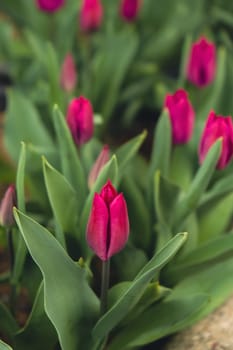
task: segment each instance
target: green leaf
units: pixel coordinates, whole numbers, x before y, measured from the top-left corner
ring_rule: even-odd
[[[157,170],[160,170],[163,176],[167,176],[169,172],[169,167],[171,151],[172,138],[171,137],[171,129],[170,118],[167,109],[164,109],[158,121],[154,134],[153,145],[150,165],[149,172],[149,176],[152,182],[153,182],[154,175]],[[148,190],[151,192],[151,182]]]
[[[193,294],[175,293],[171,293],[165,300],[152,306],[144,312],[140,314],[138,318],[134,320],[132,320],[130,324],[125,326],[113,339],[108,348],[109,350],[128,349],[145,345],[161,338],[169,334],[171,334],[185,327],[188,322],[201,310],[202,310],[208,301],[208,295],[199,293]]]
[[[201,200],[200,205],[206,205],[206,206],[210,205],[214,202],[215,204],[220,199],[226,195],[233,191],[233,186],[232,175],[230,172],[230,174],[223,177],[215,183],[213,187],[207,192],[204,194]]]
[[[20,154],[17,171],[16,178],[16,183],[17,203],[17,207],[23,212],[25,212],[25,176],[26,154],[26,150],[25,145],[22,141],[21,144],[21,149]],[[27,252],[26,246],[23,239],[21,235],[19,235],[18,238],[17,242],[17,246],[15,260],[11,280],[12,284],[13,284],[17,285],[23,269],[26,256]]]
[[[84,251],[87,250],[86,237],[85,238],[86,227],[91,208],[94,194],[95,192],[99,192],[101,189],[109,179],[111,180],[114,185],[117,181],[118,173],[118,169],[117,160],[115,155],[112,156],[112,157],[105,165],[102,169],[89,194],[86,200],[81,216],[81,241]]]
[[[30,101],[30,100],[22,95],[17,91],[11,90],[9,94],[9,106],[8,111],[6,116],[6,120],[4,136],[4,141],[7,149],[13,159],[17,162],[19,155],[19,146],[21,141],[24,141],[26,143],[31,143],[36,146],[43,147],[50,149],[55,148],[49,134],[44,126],[41,121],[37,111],[34,106]]]
[[[173,257],[184,242],[186,238],[187,234],[181,233],[175,237],[157,254],[151,259],[139,273],[129,287],[113,306],[107,311],[97,323],[93,329],[93,333],[94,339],[101,339],[107,335],[128,313],[137,303],[140,299],[144,292],[148,284],[169,260]]]
[[[63,350],[76,350],[79,348],[92,349],[92,345],[91,330],[96,319],[99,306],[99,301],[88,285],[85,276],[85,271],[76,264],[66,253],[62,247],[48,231],[40,225],[22,213],[15,209],[15,218],[17,223],[24,238],[31,255],[35,262],[39,267],[43,275],[44,285],[45,310],[52,323],[57,331],[60,343]]]
[[[122,176],[124,172],[125,169],[131,160],[136,154],[140,147],[144,141],[147,135],[147,131],[143,131],[140,135],[133,138],[129,141],[120,146],[115,153],[118,161],[119,171],[119,175]]]
[[[76,194],[74,190],[63,175],[61,174],[48,163],[44,157],[43,162],[43,170],[46,187],[48,195],[53,212],[55,218],[61,229],[63,233],[71,231],[70,232],[74,231],[77,224],[77,217],[78,199]],[[65,239],[63,234],[62,235],[59,240],[65,248]]]
[[[30,314],[25,326],[17,333],[14,340],[15,344],[17,350],[31,350],[33,347],[33,350],[40,350],[42,343],[46,344],[46,347],[50,349],[55,348],[54,347],[57,342],[57,335],[54,328],[51,323],[46,314],[44,308],[44,302],[43,283],[41,283],[36,296],[31,313]]]
[[[79,158],[77,152],[76,146],[75,146],[69,129],[65,121],[64,117],[60,111],[55,105],[53,115],[53,120],[58,142],[62,172],[65,177],[74,188],[76,190],[79,203],[79,212],[83,205],[85,198],[87,190],[87,183],[85,179],[84,170],[82,166]]]
[[[9,345],[5,343],[1,340],[0,341],[0,350],[13,350]]]
[[[0,303],[0,326],[1,332],[7,336],[10,340],[14,340],[13,339],[15,332],[17,332],[19,328],[17,323],[4,304]]]
[[[210,149],[203,163],[200,167],[191,185],[190,186],[188,191],[184,197],[180,201],[175,208],[173,214],[173,219],[174,227],[179,227],[180,223],[185,218],[196,208],[199,202],[202,195],[206,189],[213,174],[220,155],[222,144],[222,139],[218,139],[213,145]]]

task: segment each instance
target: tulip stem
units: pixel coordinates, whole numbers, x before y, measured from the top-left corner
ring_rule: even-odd
[[[10,268],[11,274],[13,269],[14,263],[14,258],[15,260],[14,253],[14,248],[13,241],[12,232],[11,228],[8,228],[7,231],[8,246],[9,252]]]
[[[106,311],[107,309],[107,294],[109,285],[110,267],[110,259],[109,259],[105,261],[102,261],[102,274],[101,293],[101,297],[100,312],[102,316]]]

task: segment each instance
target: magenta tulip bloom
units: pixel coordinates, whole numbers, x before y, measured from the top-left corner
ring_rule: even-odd
[[[90,101],[82,96],[72,99],[68,107],[67,115],[66,117],[67,123],[69,127],[74,141],[77,145],[81,145],[85,143],[91,139],[93,135],[94,124],[93,121],[93,110]]]
[[[71,92],[74,90],[77,80],[77,73],[74,60],[72,55],[73,54],[69,53],[66,55],[61,68],[60,80],[61,86],[66,92]]]
[[[187,76],[190,81],[194,84],[199,87],[204,87],[211,83],[214,79],[216,71],[216,48],[214,43],[208,41],[205,37],[201,37],[197,42],[193,43],[190,54],[187,67]]]
[[[123,249],[128,239],[129,233],[129,224],[127,206],[122,193],[118,194],[114,187],[109,180],[102,189],[100,193],[101,194],[95,193],[89,218],[86,235],[88,244],[91,248],[101,260],[105,261],[118,252]]]
[[[212,110],[209,115],[204,129],[202,134],[200,143],[199,148],[199,160],[201,164],[202,164],[210,148],[217,139],[222,138],[222,150],[217,165],[217,169],[222,169],[226,167],[232,158],[233,154],[233,125],[232,120],[230,116],[226,117],[220,115],[216,115]]]
[[[172,134],[173,144],[184,144],[188,142],[192,136],[194,123],[195,115],[193,108],[190,101],[189,101],[187,92],[182,89],[178,89],[173,95],[167,94],[165,98],[164,106],[168,109],[171,122],[172,130]]]
[[[0,209],[0,224],[3,226],[9,227],[13,225],[14,223],[13,211],[13,207],[16,206],[16,194],[15,187],[14,185],[10,185],[5,193],[3,198],[1,202]]]
[[[140,9],[141,5],[141,0],[123,0],[121,1],[120,10],[120,14],[123,19],[129,22],[134,21],[136,18]]]
[[[57,11],[64,5],[65,1],[66,0],[35,0],[37,1],[37,5],[40,10],[45,12],[49,12],[52,13]]]
[[[100,0],[83,0],[80,12],[80,26],[82,31],[85,32],[91,32],[97,30],[98,30],[101,25],[103,17],[103,8],[102,4]]]
[[[99,174],[104,166],[109,160],[109,149],[108,145],[104,145],[104,146],[101,151],[93,166],[90,171],[88,179],[88,185],[91,189],[99,175]]]

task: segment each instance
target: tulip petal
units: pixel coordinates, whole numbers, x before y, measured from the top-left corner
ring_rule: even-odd
[[[128,239],[129,233],[129,226],[128,213],[126,203],[122,194],[119,194],[113,201],[110,205],[110,241],[107,253],[107,257],[108,259],[113,255],[120,251],[125,245]]]
[[[108,260],[107,254],[108,236],[108,228],[109,216],[108,209],[104,201],[99,194],[95,193],[90,214],[87,226],[87,230],[86,235],[87,241],[90,247],[96,254],[101,260]]]

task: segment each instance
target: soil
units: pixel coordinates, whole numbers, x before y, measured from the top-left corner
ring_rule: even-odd
[[[188,329],[176,335],[170,339],[166,346],[163,347],[162,350],[233,350],[233,335],[232,331],[233,321],[233,296],[228,300],[219,308],[214,312],[204,319],[195,325]]]

